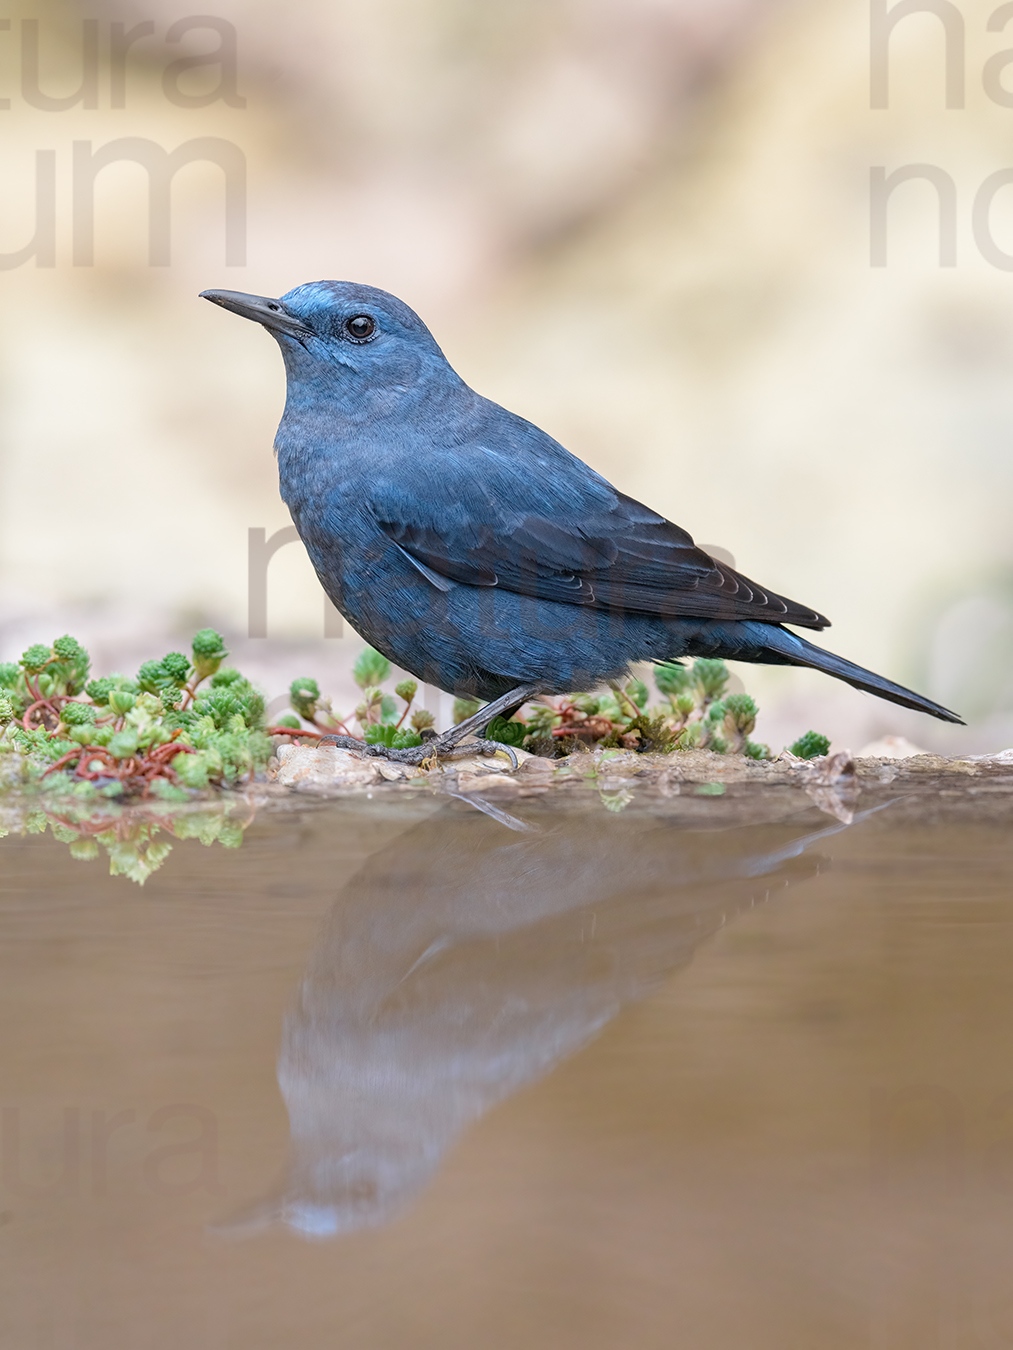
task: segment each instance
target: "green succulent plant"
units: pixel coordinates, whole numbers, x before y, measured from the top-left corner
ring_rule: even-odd
[[[827,755],[830,748],[830,740],[826,736],[811,730],[800,737],[788,748],[790,753],[806,760]]]
[[[187,788],[226,787],[266,766],[271,744],[265,732],[265,702],[261,693],[237,671],[219,671],[226,649],[221,635],[206,628],[194,638],[194,661],[177,652],[143,664],[135,681],[118,674],[89,680],[90,659],[82,645],[70,635],[59,638],[48,649],[39,643],[28,649],[17,666],[3,667],[5,686],[0,750],[24,756],[29,776],[51,792],[72,790],[79,798],[184,794]]]
[[[369,688],[381,686],[391,675],[391,664],[382,654],[371,647],[367,647],[358,656],[353,666],[353,677],[359,688],[365,690]]]
[[[364,739],[367,745],[382,745],[388,748],[399,749],[413,748],[422,744],[422,737],[413,730],[407,729],[399,730],[391,723],[377,723],[366,728]]]
[[[528,727],[522,722],[514,720],[507,720],[500,716],[491,720],[484,733],[485,738],[514,748],[520,748],[528,734]]]
[[[679,664],[671,663],[659,663],[654,668],[654,678],[658,691],[673,701],[681,695],[686,694],[690,689],[693,683],[693,676],[687,668]]]
[[[289,693],[291,704],[296,713],[307,720],[312,720],[316,713],[318,703],[320,699],[320,690],[316,681],[308,678],[301,678],[292,682]]]
[[[137,796],[184,799],[192,792],[232,787],[264,770],[272,750],[272,738],[340,733],[367,744],[399,748],[418,746],[436,728],[433,713],[416,705],[418,682],[407,676],[388,689],[393,672],[387,657],[368,647],[355,658],[352,674],[362,696],[348,718],[336,715],[316,680],[301,676],[289,689],[290,710],[268,726],[264,696],[239,670],[223,664],[228,654],[222,634],[203,628],[193,639],[191,657],[175,651],[143,663],[134,680],[118,673],[91,679],[88,651],[71,635],[28,647],[19,661],[0,664],[0,752],[21,754],[29,776],[51,791],[127,800]],[[539,699],[509,719],[494,718],[486,736],[507,746],[551,754],[598,746],[665,753],[698,749],[770,759],[770,749],[752,739],[759,709],[749,694],[728,693],[729,672],[722,660],[697,658],[690,666],[665,662],[654,667],[654,681],[663,702],[652,708],[647,684],[637,674],[607,689]],[[827,738],[810,731],[790,748],[806,759],[828,752]],[[474,714],[481,706],[478,700],[460,697],[454,701],[455,724]]]
[[[221,635],[210,627],[201,630],[194,636],[192,644],[193,664],[199,682],[212,675],[218,670],[228,653]]]
[[[703,701],[705,705],[722,697],[729,680],[729,672],[724,662],[714,658],[697,658],[692,669],[694,679],[703,696]]]

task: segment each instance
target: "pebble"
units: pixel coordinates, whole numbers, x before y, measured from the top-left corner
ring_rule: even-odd
[[[346,786],[354,787],[367,786],[383,780],[380,761],[359,755],[353,751],[333,746],[312,747],[291,745],[282,746],[276,751],[277,767],[269,774],[279,785],[303,791],[323,790]]]

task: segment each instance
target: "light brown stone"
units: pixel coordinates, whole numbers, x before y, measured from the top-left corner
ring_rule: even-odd
[[[277,767],[273,775],[275,781],[282,786],[304,791],[317,791],[343,787],[363,787],[382,781],[380,761],[359,755],[353,751],[332,746],[313,747],[290,745],[279,747],[277,754]]]

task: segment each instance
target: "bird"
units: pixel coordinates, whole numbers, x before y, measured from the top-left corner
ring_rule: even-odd
[[[279,344],[286,372],[287,396],[275,443],[281,493],[326,594],[359,634],[402,670],[445,691],[487,702],[478,712],[419,748],[368,747],[368,752],[412,763],[461,753],[465,737],[493,752],[482,733],[494,717],[509,717],[531,699],[616,683],[638,662],[671,663],[694,656],[814,668],[901,706],[953,723],[963,720],[942,705],[810,642],[791,628],[820,631],[830,623],[822,614],[759,585],[696,545],[689,532],[619,490],[539,427],[476,392],[453,369],[428,327],[408,305],[386,291],[356,282],[327,280],[301,284],[278,298],[220,289],[203,290],[200,297],[263,326]]]

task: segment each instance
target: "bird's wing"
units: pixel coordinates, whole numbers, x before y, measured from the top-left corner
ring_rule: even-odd
[[[381,475],[370,495],[373,518],[390,541],[435,578],[481,587],[498,587],[527,596],[585,606],[630,611],[670,618],[747,619],[819,629],[829,624],[821,614],[763,588],[700,550],[686,531],[617,490],[538,429],[511,415],[513,437],[504,438],[502,422],[484,443],[421,456],[407,484],[403,464],[395,482]]]

